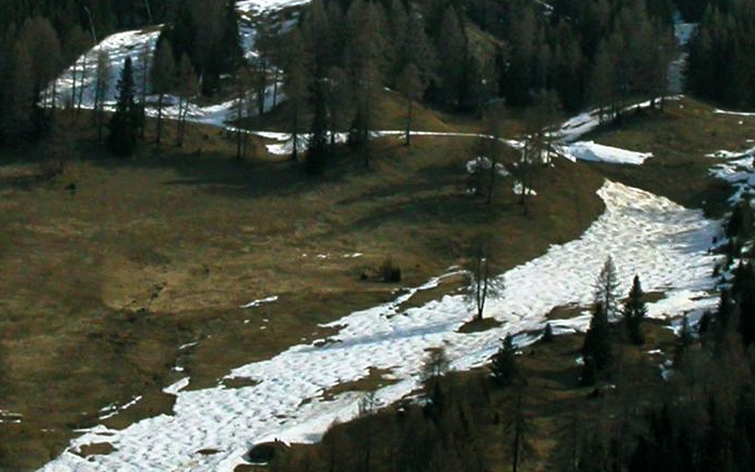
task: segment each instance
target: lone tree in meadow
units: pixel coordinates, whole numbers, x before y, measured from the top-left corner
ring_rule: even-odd
[[[502,279],[498,278],[491,274],[490,263],[490,256],[487,243],[482,242],[477,244],[469,271],[469,275],[471,279],[471,286],[470,291],[467,295],[467,302],[475,312],[473,321],[479,321],[483,319],[483,314],[487,299],[492,295],[500,294],[504,288]]]
[[[644,301],[644,294],[641,287],[639,276],[636,275],[633,280],[633,284],[623,308],[622,313],[625,323],[630,341],[635,344],[640,345],[644,344],[644,336],[640,325],[647,314],[647,307]]]
[[[135,101],[135,90],[131,57],[127,57],[116,87],[118,94],[116,108],[109,124],[110,133],[108,143],[111,152],[119,156],[130,156],[136,148],[138,132],[140,128],[141,120],[140,110]]]

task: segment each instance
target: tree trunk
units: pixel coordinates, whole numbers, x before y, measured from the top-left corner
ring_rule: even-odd
[[[158,111],[157,121],[156,144],[158,145],[161,143],[162,127],[162,113],[163,109],[164,93],[160,93],[158,99]]]
[[[408,104],[407,121],[406,125],[405,146],[411,146],[411,141],[410,143],[411,135],[411,125],[412,121],[413,103],[412,99],[408,97]]]

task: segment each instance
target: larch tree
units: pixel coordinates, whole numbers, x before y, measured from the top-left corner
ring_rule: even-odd
[[[102,132],[104,125],[105,103],[110,88],[111,78],[111,61],[109,53],[105,49],[100,49],[97,53],[96,73],[95,82],[94,109],[94,120],[97,131],[98,141],[102,141]]]
[[[133,154],[137,144],[140,116],[140,112],[135,99],[135,86],[133,74],[133,67],[131,57],[126,57],[116,88],[118,94],[116,108],[109,124],[110,132],[108,143],[111,152],[119,156],[128,156]]]
[[[139,51],[139,70],[138,74],[139,82],[139,95],[138,110],[141,117],[140,122],[139,135],[144,138],[146,129],[145,125],[146,121],[146,104],[148,92],[149,79],[152,68],[152,52],[149,43],[145,43]]]
[[[77,98],[85,80],[85,63],[80,63],[79,58],[80,52],[86,50],[90,44],[90,37],[81,27],[77,22],[67,34],[63,49],[63,55],[64,59],[67,63],[71,63],[72,83],[72,88],[69,105],[78,110],[78,102]]]
[[[48,19],[39,17],[26,20],[21,30],[20,40],[25,44],[28,49],[31,61],[31,70],[33,78],[33,83],[35,102],[43,108],[55,108],[55,88],[53,80],[56,76],[62,63],[61,45],[57,33]]]
[[[618,302],[619,298],[619,283],[617,270],[612,257],[610,255],[606,260],[595,282],[594,295],[595,304],[601,304],[609,322],[617,319],[619,312]]]
[[[522,463],[531,457],[535,451],[531,441],[533,434],[531,424],[526,415],[524,404],[524,383],[518,387],[514,400],[513,411],[506,426],[506,432],[510,442],[510,449],[511,471],[517,472]]]
[[[326,105],[324,80],[317,81],[314,87],[314,113],[311,126],[305,163],[305,169],[307,173],[311,175],[320,174],[323,170],[327,162],[329,151],[327,135],[328,129],[327,109]]]
[[[460,102],[464,80],[465,68],[467,61],[467,40],[465,31],[458,12],[453,6],[449,5],[444,12],[440,33],[436,41],[437,54],[440,62],[439,72],[440,92],[442,101],[452,107],[457,107]]]
[[[165,96],[173,91],[175,87],[176,65],[172,47],[168,39],[164,39],[158,46],[156,54],[151,71],[151,80],[153,91],[158,95],[157,108],[157,117],[156,142],[157,146],[161,144],[163,123],[163,111]]]
[[[12,43],[9,56],[6,60],[6,78],[2,93],[2,102],[3,112],[0,116],[0,132],[4,141],[14,143],[20,142],[28,136],[32,128],[32,114],[34,103],[33,77],[31,71],[32,61],[27,48],[22,42],[17,40]]]
[[[401,73],[398,84],[400,92],[403,94],[407,102],[407,106],[405,132],[405,146],[411,146],[411,134],[414,102],[420,99],[427,85],[423,80],[420,74],[419,68],[412,61],[406,65]]]
[[[177,130],[176,143],[178,147],[182,147],[184,142],[186,127],[186,121],[190,104],[189,100],[199,92],[199,84],[190,60],[187,54],[184,54],[181,59],[178,70],[178,81],[177,88],[179,99],[179,114],[177,122]]]
[[[328,114],[328,127],[330,142],[330,153],[333,154],[335,148],[337,132],[347,128],[349,123],[354,101],[353,98],[351,84],[346,74],[342,68],[336,66],[329,68],[325,82],[325,96]]]
[[[299,30],[295,29],[290,36],[286,53],[286,66],[284,84],[284,88],[290,102],[290,122],[289,129],[292,135],[293,146],[292,159],[297,161],[300,144],[300,134],[302,130],[302,116],[307,105],[310,84],[309,57],[303,36]]]
[[[492,274],[490,266],[491,259],[488,244],[484,242],[479,242],[475,245],[473,257],[470,263],[469,274],[471,281],[471,286],[466,298],[467,303],[474,311],[473,321],[481,321],[483,318],[484,310],[487,300],[492,296],[498,295],[502,293],[504,288],[502,279],[496,277]]]

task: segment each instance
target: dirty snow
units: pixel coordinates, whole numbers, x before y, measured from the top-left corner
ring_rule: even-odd
[[[706,295],[715,283],[710,275],[714,257],[707,253],[707,244],[719,229],[719,224],[705,219],[700,211],[688,210],[666,199],[613,182],[608,182],[598,191],[606,206],[605,213],[577,240],[553,247],[544,255],[501,275],[505,286],[502,296],[487,303],[485,315],[503,322],[500,328],[473,334],[459,334],[455,330],[471,317],[462,294],[452,295],[403,312],[400,305],[418,291],[438,286],[439,278],[410,290],[390,303],[354,313],[331,324],[344,327],[325,346],[298,345],[266,361],[252,363],[232,371],[227,377],[254,378],[257,385],[234,389],[219,387],[190,391],[172,388],[177,397],[173,413],[146,419],[118,432],[97,426],[71,442],[70,450],[84,444],[107,441],[118,449],[110,454],[82,458],[68,451],[42,469],[48,471],[70,471],[119,470],[123,471],[200,470],[230,471],[242,461],[241,457],[251,444],[275,438],[287,441],[316,442],[335,419],[345,421],[357,415],[360,394],[345,393],[328,402],[321,397],[327,388],[368,375],[370,367],[389,369],[400,382],[377,391],[376,399],[385,406],[402,398],[419,388],[418,375],[426,348],[444,346],[454,369],[466,369],[483,364],[497,348],[503,335],[542,329],[546,314],[556,307],[571,304],[586,305],[591,301],[593,282],[608,254],[616,261],[622,293],[628,290],[632,277],[638,273],[646,290],[664,292],[667,298],[650,306],[650,316],[679,315],[687,311],[697,312],[715,306],[715,299]],[[590,316],[583,315],[570,320],[551,321],[556,333],[586,329]],[[197,451],[208,448],[219,449],[218,455],[202,456]],[[519,343],[531,341],[537,336],[517,337]]]

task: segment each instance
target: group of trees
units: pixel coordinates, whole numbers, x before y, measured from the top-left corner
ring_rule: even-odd
[[[55,90],[48,88],[49,83],[57,76],[63,65],[64,52],[59,36],[50,21],[41,17],[33,17],[25,20],[19,29],[14,25],[9,26],[0,40],[0,143],[14,143],[41,136],[49,126],[50,119],[55,105]],[[45,110],[46,105],[51,108]]]
[[[398,91],[407,98],[407,126],[406,141],[409,145],[413,102],[423,100],[453,111],[484,115],[493,99],[505,99],[508,106],[533,106],[541,96],[570,112],[591,104],[606,108],[605,119],[617,119],[629,99],[660,96],[665,92],[667,65],[675,49],[671,25],[671,2],[602,0],[583,2],[553,2],[552,7],[526,0],[426,0],[418,2],[363,0],[315,0],[307,7],[299,23],[277,47],[262,51],[261,60],[277,61],[286,72],[284,88],[290,103],[290,130],[296,136],[307,128],[301,117],[313,115],[310,131],[316,144],[308,170],[319,172],[331,151],[322,145],[337,131],[348,130],[351,149],[359,151],[369,166],[369,136],[376,123],[377,95],[385,86]]]
[[[583,360],[583,369],[581,380],[582,385],[590,385],[595,382],[600,372],[605,372],[611,365],[614,357],[613,336],[609,325],[613,321],[621,321],[626,331],[626,336],[632,344],[642,345],[645,341],[642,329],[642,322],[648,313],[639,276],[635,276],[628,296],[620,307],[620,299],[618,274],[613,260],[610,256],[604,264],[596,281],[591,321],[585,336],[582,350]]]
[[[690,54],[687,74],[689,89],[697,95],[718,101],[724,105],[741,108],[751,108],[755,106],[755,76],[752,72],[755,68],[755,39],[751,33],[755,27],[755,3],[745,0],[711,0],[705,9],[698,27],[698,32],[690,43]]]
[[[133,1],[111,0],[5,0],[0,5],[0,29],[4,30],[12,24],[20,25],[28,18],[39,16],[49,19],[59,33],[64,33],[77,26],[84,28],[88,31],[92,28],[101,38],[115,30],[133,28],[161,23],[165,21],[171,0],[137,0]]]

